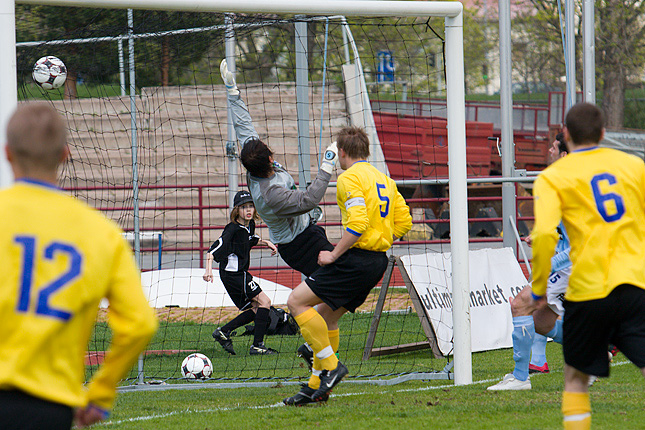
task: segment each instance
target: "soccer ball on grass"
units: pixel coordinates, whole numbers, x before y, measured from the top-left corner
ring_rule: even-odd
[[[35,63],[32,75],[35,82],[45,90],[49,90],[61,87],[65,82],[67,75],[67,70],[65,64],[58,58],[54,56],[46,56],[41,58]]]
[[[212,374],[213,369],[212,364],[209,358],[203,354],[199,353],[193,353],[186,357],[181,364],[181,372],[183,377],[189,379],[208,379]]]

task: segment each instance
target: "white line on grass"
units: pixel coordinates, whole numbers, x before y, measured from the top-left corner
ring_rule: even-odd
[[[203,409],[196,410],[192,409],[188,409],[144,416],[136,417],[113,421],[104,421],[101,425],[117,425],[125,423],[129,423],[169,417],[177,415],[220,412],[236,410],[241,408],[250,409],[266,409],[284,406],[283,402],[279,402],[274,404],[268,405],[253,406],[239,405],[235,407],[227,407]],[[406,392],[418,392],[439,389],[443,389],[447,387],[454,388],[458,388],[458,386],[450,385],[439,385],[437,386],[431,386],[396,390],[395,393]],[[367,392],[352,392],[354,393],[335,394],[330,397],[343,397],[356,396],[370,394]],[[471,385],[485,384],[498,381],[500,379],[485,379],[487,380],[474,381]],[[632,363],[628,361],[619,362],[611,363],[611,366],[619,366]],[[390,391],[381,391],[383,392],[371,394],[387,394]]]
[[[239,409],[243,405],[239,405],[235,407],[227,407],[203,409],[195,410],[189,409],[145,416],[136,417],[114,421],[106,421],[100,424],[105,425],[116,425],[141,421],[145,421],[160,418],[165,418],[176,415],[203,413],[224,412]],[[250,406],[245,406],[246,409],[263,409],[272,408],[285,405],[281,402],[272,405]]]

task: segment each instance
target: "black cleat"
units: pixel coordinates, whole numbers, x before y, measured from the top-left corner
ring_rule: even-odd
[[[233,348],[233,344],[230,338],[231,333],[226,333],[222,332],[220,328],[218,328],[212,333],[212,337],[222,346],[224,350],[232,355],[236,355],[236,354]]]
[[[283,399],[283,403],[288,406],[302,406],[310,404],[325,402],[329,399],[329,393],[322,396],[320,400],[314,400],[313,395],[316,390],[310,387],[306,384],[302,384],[301,390],[293,396]]]
[[[298,347],[297,352],[297,356],[302,358],[306,363],[310,371],[311,371],[313,364],[314,358],[313,351],[310,346],[306,343],[305,343]]]
[[[348,370],[346,366],[339,361],[336,368],[332,370],[323,370],[320,376],[320,386],[313,395],[313,399],[317,401],[321,401],[326,395],[327,397],[330,391],[348,374]]]
[[[279,352],[271,348],[265,346],[263,342],[259,345],[252,345],[250,348],[250,355],[267,355],[276,354]]]

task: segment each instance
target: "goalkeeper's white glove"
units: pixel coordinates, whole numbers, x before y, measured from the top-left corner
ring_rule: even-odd
[[[338,152],[337,143],[333,142],[325,151],[320,169],[330,174],[331,175],[333,171],[335,165],[338,159]]]
[[[227,62],[226,59],[223,59],[220,65],[220,72],[224,83],[227,89],[228,94],[234,96],[239,94],[239,90],[236,84],[235,77],[233,73],[228,70]]]

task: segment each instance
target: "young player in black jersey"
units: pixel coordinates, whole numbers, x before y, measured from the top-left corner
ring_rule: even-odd
[[[269,313],[271,301],[248,272],[250,261],[250,249],[257,244],[263,244],[269,247],[274,255],[278,251],[272,242],[261,240],[259,236],[255,234],[255,219],[259,219],[256,212],[251,195],[248,191],[239,191],[234,198],[234,206],[230,216],[230,222],[225,228],[220,238],[212,244],[208,251],[207,267],[202,279],[208,282],[213,282],[212,264],[213,260],[219,263],[219,272],[220,278],[228,293],[230,298],[242,313],[222,327],[215,330],[212,335],[228,353],[235,355],[231,338],[231,332],[237,328],[254,321],[255,325],[253,344],[250,349],[250,355],[257,355],[273,354],[278,352],[265,346],[263,341],[269,321]]]

